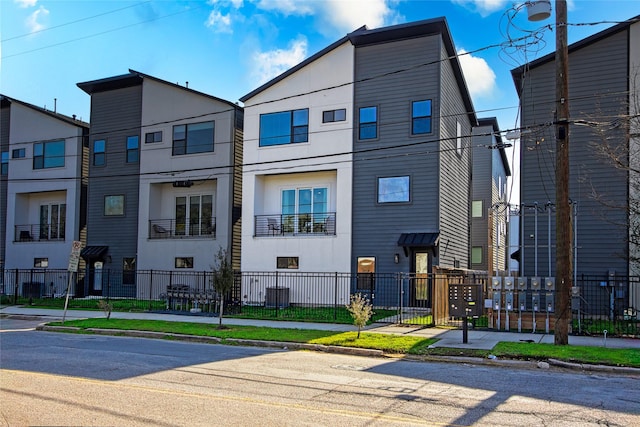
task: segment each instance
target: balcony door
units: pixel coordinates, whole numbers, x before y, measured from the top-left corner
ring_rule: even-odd
[[[192,236],[209,235],[213,233],[213,195],[190,195],[176,197],[175,214],[175,219],[176,223],[175,230],[175,234],[179,236]]]
[[[39,224],[40,228],[39,237],[42,240],[57,239],[64,239],[65,235],[66,213],[66,204],[50,203],[52,204],[45,204],[40,206],[40,213]]]
[[[326,187],[320,187],[316,188],[306,188],[286,189],[282,190],[282,201],[281,208],[283,227],[283,232],[304,233],[317,232],[321,231],[324,226],[327,215],[328,201],[328,192]]]

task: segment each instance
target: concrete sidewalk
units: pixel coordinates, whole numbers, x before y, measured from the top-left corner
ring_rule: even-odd
[[[468,330],[468,343],[463,343],[463,331],[458,329],[430,328],[425,328],[402,325],[376,323],[366,327],[365,331],[372,332],[414,336],[439,339],[433,347],[442,347],[491,350],[498,342],[524,342],[547,343],[553,344],[554,338],[553,334],[531,333],[525,333],[485,330]],[[299,329],[311,329],[342,332],[356,330],[353,325],[283,321],[225,318],[222,323],[229,325],[247,325],[269,327]],[[182,315],[158,313],[136,313],[112,312],[111,317],[118,319],[140,319],[217,324],[219,320],[215,317]],[[615,348],[631,348],[640,350],[640,339],[628,338],[610,338],[578,336],[569,336],[569,345]],[[0,316],[20,316],[41,317],[43,322],[58,320],[62,320],[64,314],[63,310],[33,308],[22,306],[7,306],[0,308]],[[66,320],[86,318],[99,318],[105,316],[102,311],[90,311],[68,310],[66,314]]]

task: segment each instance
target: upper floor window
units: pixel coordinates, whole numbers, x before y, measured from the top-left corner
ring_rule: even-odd
[[[215,228],[213,213],[213,195],[198,195],[182,196],[176,197],[175,210],[175,234],[179,236],[196,236],[213,235],[215,232]]]
[[[373,139],[377,138],[377,107],[373,106],[374,107],[366,107],[360,108],[359,113],[359,139],[363,140],[366,139]]]
[[[104,216],[120,216],[124,215],[124,195],[108,195],[104,197]]]
[[[346,119],[346,109],[337,109],[335,110],[323,111],[323,123],[328,123],[332,122],[345,121]]]
[[[431,133],[432,105],[431,100],[422,100],[420,101],[416,101],[412,103],[412,135]]]
[[[39,169],[59,167],[63,167],[65,159],[65,141],[54,141],[34,144],[33,169]]]
[[[389,203],[410,202],[410,181],[409,176],[400,176],[398,177],[392,177],[378,178],[378,203]]]
[[[308,142],[308,109],[295,110],[264,114],[260,115],[260,134],[259,147],[267,146],[280,145],[294,143]]]
[[[127,163],[137,163],[139,160],[139,136],[129,136],[127,138],[126,155],[126,159]]]
[[[104,166],[106,162],[106,152],[105,154],[106,145],[105,140],[95,140],[93,143],[93,166]]]
[[[8,175],[8,170],[9,152],[7,151],[1,153],[1,167],[0,174],[3,175]]]
[[[177,125],[173,127],[173,146],[172,155],[178,155],[193,154],[197,153],[210,152],[214,152],[214,121],[206,122],[181,125]]]
[[[163,135],[162,131],[157,131],[155,132],[150,132],[145,134],[145,143],[153,143],[162,142],[162,135]]]
[[[480,218],[483,217],[483,201],[481,200],[476,200],[472,201],[472,217],[476,218]]]
[[[21,149],[16,149],[12,150],[12,158],[16,159],[19,158],[24,158],[25,156],[25,148],[19,148]]]

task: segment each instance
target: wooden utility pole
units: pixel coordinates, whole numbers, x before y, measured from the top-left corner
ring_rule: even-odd
[[[556,50],[555,57],[556,79],[556,89],[555,93],[556,101],[556,284],[554,341],[555,345],[568,345],[569,326],[571,319],[570,294],[572,287],[572,241],[571,208],[569,201],[569,115],[567,21],[567,0],[556,0]]]

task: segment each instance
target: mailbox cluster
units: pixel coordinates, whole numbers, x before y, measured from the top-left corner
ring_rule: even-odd
[[[496,276],[491,278],[491,304],[490,308],[497,313],[498,327],[500,326],[500,315],[503,310],[505,313],[505,329],[509,330],[509,324],[510,312],[518,312],[518,331],[521,331],[522,325],[522,315],[527,312],[531,312],[533,327],[533,331],[536,331],[536,313],[541,312],[546,312],[546,331],[549,332],[549,314],[554,312],[555,288],[555,277],[544,277],[544,281],[539,277],[506,277]]]

